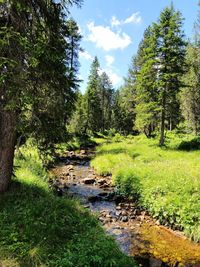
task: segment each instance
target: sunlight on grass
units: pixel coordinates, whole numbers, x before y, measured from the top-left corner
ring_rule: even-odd
[[[113,142],[109,144],[103,144],[98,149],[96,158],[92,161],[92,165],[99,173],[103,174],[112,173],[114,182],[120,191],[124,194],[128,194],[134,196],[139,196],[140,203],[152,213],[152,215],[159,219],[161,223],[173,226],[182,226],[186,234],[196,241],[200,241],[200,163],[200,151],[181,151],[177,149],[179,145],[183,140],[183,137],[175,137],[172,133],[167,139],[167,147],[161,148],[157,145],[158,139],[148,139],[143,136],[139,136],[118,142]],[[184,140],[190,140],[193,136],[184,136]]]
[[[130,259],[121,252],[112,238],[106,235],[96,218],[90,214],[88,210],[84,209],[77,200],[71,199],[64,197],[63,198],[55,196],[48,187],[46,170],[43,167],[36,148],[30,143],[19,150],[22,152],[18,153],[15,160],[15,170],[16,177],[13,182],[9,191],[0,197],[0,266],[7,267],[44,267],[48,266],[57,267],[89,267],[93,266],[106,267],[134,267],[135,265]]]

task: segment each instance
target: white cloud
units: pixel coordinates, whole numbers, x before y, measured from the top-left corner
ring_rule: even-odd
[[[111,20],[110,22],[112,27],[120,26],[122,25],[129,24],[133,23],[131,24],[140,24],[142,22],[142,18],[140,14],[140,12],[135,12],[137,13],[134,13],[129,17],[123,20],[120,20],[115,17],[117,16],[112,16]]]
[[[89,52],[87,51],[80,51],[80,54],[79,54],[81,58],[88,60],[93,60],[93,58]]]
[[[142,18],[139,12],[135,12],[137,13],[133,13],[131,16],[124,20],[124,24],[129,24],[130,23],[137,24],[141,23],[142,19]]]
[[[115,58],[113,56],[107,55],[106,54],[105,58],[107,66],[111,66],[115,60]]]
[[[122,78],[122,77],[117,74],[113,69],[107,68],[105,68],[101,69],[103,68],[99,69],[99,73],[100,75],[104,72],[108,75],[111,81],[113,86],[119,86],[123,79]]]
[[[122,77],[120,76],[115,72],[111,69],[105,69],[105,71],[108,75],[109,76],[111,81],[114,86],[115,86],[119,85],[122,80]]]
[[[95,27],[94,22],[92,22],[87,25],[90,33],[87,39],[96,44],[96,46],[105,50],[105,51],[109,51],[115,49],[123,49],[130,45],[131,44],[131,40],[130,36],[125,33],[116,33],[111,30],[109,26],[106,27],[100,25]]]
[[[111,25],[112,27],[117,26],[118,26],[122,23],[114,16],[112,16],[111,21]]]

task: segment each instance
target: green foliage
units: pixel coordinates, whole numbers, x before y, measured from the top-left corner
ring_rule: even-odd
[[[136,199],[139,197],[140,187],[140,180],[135,174],[133,168],[129,166],[130,167],[128,167],[124,169],[121,168],[115,173],[114,182],[119,193],[129,197],[131,196],[132,198]]]
[[[172,4],[170,7],[166,7],[161,13],[158,22],[148,27],[144,33],[143,39],[140,44],[138,50],[137,55],[133,58],[131,67],[130,67],[127,81],[129,86],[132,90],[133,105],[132,120],[134,120],[134,126],[139,132],[144,133],[148,137],[152,137],[152,132],[156,131],[160,123],[160,145],[164,145],[165,134],[165,129],[174,129],[178,124],[181,118],[180,114],[179,105],[178,93],[182,84],[181,81],[181,76],[184,71],[184,62],[186,42],[184,40],[184,35],[182,29],[182,18],[180,12],[175,10]]]
[[[125,134],[133,133],[134,132],[133,127],[134,129],[135,111],[135,87],[132,87],[132,83],[129,76],[129,78],[125,82],[124,86],[123,86],[118,90],[115,92],[114,96],[113,111],[112,124],[115,129],[119,132]]]
[[[54,196],[48,187],[46,170],[44,170],[36,149],[30,144],[21,149],[15,160],[16,170],[16,177],[11,186],[10,190],[1,196],[0,207],[0,261],[4,265],[10,267],[40,267],[44,266],[61,267],[69,267],[73,266],[80,267],[88,267],[92,266],[105,267],[126,267],[135,266],[129,258],[122,254],[117,246],[112,239],[106,235],[95,217],[91,216],[76,200]]]
[[[105,133],[103,132],[106,132],[104,131],[110,129],[111,125],[112,114],[113,102],[113,91],[112,84],[108,75],[107,75],[104,71],[100,77],[100,91],[101,109],[102,114],[101,117],[101,132]]]
[[[0,30],[1,39],[0,46],[0,55],[1,59],[0,74],[0,90],[1,112],[9,111],[16,115],[16,125],[15,130],[27,136],[34,136],[38,142],[41,151],[48,149],[52,150],[52,144],[56,143],[65,138],[66,134],[66,129],[65,124],[71,114],[76,96],[76,92],[78,84],[77,76],[78,64],[78,53],[80,49],[80,40],[81,38],[77,24],[71,18],[69,21],[66,15],[69,5],[82,3],[78,0],[64,1],[62,5],[56,1],[41,1],[7,1],[1,6],[0,17],[1,17]]]
[[[75,105],[75,110],[71,119],[69,122],[68,129],[68,131],[72,134],[78,135],[78,136],[82,135],[86,135],[87,127],[87,111],[86,109],[87,105],[86,101],[86,97],[79,93],[77,97],[76,106]]]
[[[130,137],[119,143],[113,142],[109,144],[104,144],[98,148],[97,155],[92,161],[92,166],[101,174],[112,173],[114,183],[122,193],[127,194],[133,197],[137,196],[140,204],[150,211],[150,213],[158,219],[164,224],[182,228],[187,235],[196,241],[200,241],[200,211],[199,207],[200,173],[199,161],[200,151],[192,151],[188,152],[178,150],[182,146],[181,142],[188,142],[193,144],[193,135],[188,135],[176,134],[170,133],[166,139],[166,148],[161,148],[157,146],[157,139],[147,139],[143,136],[139,136],[131,138]]]
[[[186,60],[187,66],[186,70],[187,70],[183,77],[183,81],[185,85],[182,89],[180,93],[181,105],[181,109],[184,117],[187,123],[187,125],[190,131],[194,132],[197,135],[200,130],[200,76],[199,68],[200,60],[200,47],[196,46],[194,45],[196,44],[191,44],[187,46]]]
[[[100,79],[99,70],[100,66],[97,58],[96,56],[91,66],[91,67],[86,95],[85,94],[87,120],[86,127],[87,131],[96,132],[100,131],[101,125],[101,118],[102,112],[101,108],[100,87]]]
[[[110,79],[104,71],[100,76],[100,65],[96,56],[92,63],[89,77],[88,84],[86,91],[84,95],[79,94],[78,99],[76,106],[76,110],[70,122],[69,128],[71,132],[77,135],[81,135],[94,134],[98,132],[106,133],[107,129],[108,131],[112,125],[113,96],[114,92]]]
[[[136,60],[137,67],[136,86],[136,120],[135,124],[137,129],[148,137],[151,137],[151,135],[158,123],[158,114],[159,110],[158,95],[158,90],[156,82],[157,82],[157,73],[158,63],[156,51],[157,47],[157,26],[155,23],[144,32],[144,36],[142,41],[140,44]]]
[[[123,140],[123,136],[122,136],[118,133],[116,133],[112,139],[113,142],[119,142]]]
[[[129,134],[134,132],[135,116],[136,93],[135,83],[136,77],[136,68],[137,68],[136,64],[136,59],[137,58],[133,57],[128,72],[127,78],[125,78],[124,85],[119,88],[120,89],[115,92],[114,98],[113,111],[113,127],[118,131],[124,134]]]

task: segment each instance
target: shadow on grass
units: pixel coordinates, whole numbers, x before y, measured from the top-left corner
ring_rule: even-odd
[[[191,139],[193,140],[186,141],[182,141],[178,147],[177,146],[177,150],[185,151],[189,151],[200,150],[200,137],[196,137],[196,138]]]
[[[110,154],[114,155],[122,153],[127,153],[127,150],[123,148],[113,148],[111,149],[98,151],[97,154],[100,155]]]
[[[105,235],[105,234],[95,218],[89,214],[89,212],[82,208],[77,201],[69,199],[56,197],[51,192],[44,188],[35,185],[16,182],[13,182],[9,191],[0,196],[0,265],[8,267],[26,267],[53,266],[66,267],[74,266],[78,267],[93,266],[106,267],[113,266],[126,267],[134,266],[130,259],[121,253],[113,240]]]
[[[170,145],[170,139],[165,145],[161,146],[158,146],[163,150],[179,151],[183,151],[187,152],[200,150],[200,137],[196,137],[190,140],[184,140],[179,143],[180,144],[174,145],[172,148]]]

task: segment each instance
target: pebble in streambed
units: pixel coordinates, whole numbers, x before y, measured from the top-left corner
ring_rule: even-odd
[[[59,195],[66,195],[73,197],[79,197],[86,207],[98,215],[100,221],[108,233],[115,238],[123,252],[136,259],[139,265],[145,267],[200,267],[200,245],[191,242],[178,233],[157,224],[146,212],[139,209],[135,203],[130,203],[121,199],[114,194],[114,189],[111,184],[111,177],[101,177],[95,174],[94,170],[89,165],[89,159],[95,152],[83,150],[78,154],[73,152],[69,152],[63,157],[61,157],[61,164],[51,171],[56,177],[55,181],[51,181],[62,194]]]

